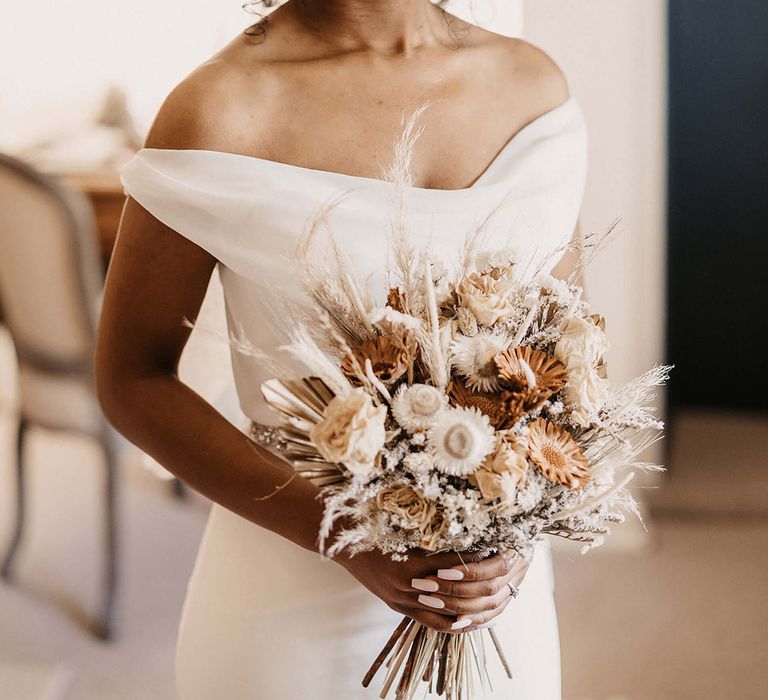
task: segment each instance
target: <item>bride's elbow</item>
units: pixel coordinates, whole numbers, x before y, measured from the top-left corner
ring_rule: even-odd
[[[142,369],[122,351],[108,348],[101,340],[97,344],[94,360],[94,377],[96,396],[105,419],[119,432],[130,440],[143,430],[142,426],[152,415],[151,407],[159,401],[159,397],[153,397],[154,380],[171,379],[175,377],[174,369],[154,368]]]

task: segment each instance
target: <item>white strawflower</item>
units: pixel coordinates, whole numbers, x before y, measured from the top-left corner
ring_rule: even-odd
[[[508,340],[505,336],[484,332],[480,332],[471,337],[465,336],[457,336],[451,344],[452,364],[453,368],[461,375],[466,378],[466,385],[472,390],[488,392],[496,390],[499,386],[498,369],[494,361],[495,356],[504,350],[508,344]]]
[[[398,391],[392,401],[391,410],[393,417],[403,428],[412,433],[425,430],[432,425],[438,413],[446,407],[448,402],[447,396],[435,387],[423,384],[416,384],[409,386],[402,386]]]
[[[453,408],[440,413],[435,423],[428,431],[428,449],[434,460],[435,467],[443,473],[456,476],[466,476],[473,473],[481,464],[487,455],[495,448],[495,435],[487,417],[475,408]]]

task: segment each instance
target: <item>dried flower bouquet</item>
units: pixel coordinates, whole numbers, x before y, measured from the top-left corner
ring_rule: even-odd
[[[397,146],[394,166],[387,177],[396,193],[391,238],[394,282],[385,299],[374,299],[357,281],[337,243],[330,246],[330,260],[310,253],[326,212],[320,212],[300,244],[298,260],[313,303],[296,318],[287,352],[306,366],[306,376],[285,374],[262,385],[263,396],[281,418],[279,441],[283,454],[301,475],[320,485],[325,504],[319,547],[328,555],[377,549],[401,560],[414,548],[486,555],[510,548],[529,558],[536,543],[547,534],[580,541],[585,550],[600,544],[612,525],[637,508],[627,486],[637,469],[654,468],[638,461],[641,452],[659,437],[662,426],[651,410],[655,388],[665,382],[669,367],[657,367],[622,387],[612,388],[606,377],[607,340],[602,317],[594,313],[578,285],[545,274],[559,250],[534,269],[512,249],[482,250],[482,227],[470,232],[455,275],[410,244],[406,222],[410,153],[417,135],[412,119]],[[491,630],[445,635],[404,618],[365,678],[366,686],[382,664],[387,670],[381,698],[394,691],[398,699],[409,700],[426,687],[453,700],[466,699],[489,682],[486,666],[487,639],[510,670]],[[607,235],[588,236],[580,245],[585,260],[606,240]],[[353,524],[336,533],[334,527],[341,520]]]

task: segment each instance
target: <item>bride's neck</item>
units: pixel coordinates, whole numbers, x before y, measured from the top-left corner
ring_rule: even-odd
[[[346,50],[368,50],[388,54],[407,54],[418,48],[437,43],[442,21],[442,11],[427,0],[320,0],[294,0],[291,5],[297,19],[307,29]]]

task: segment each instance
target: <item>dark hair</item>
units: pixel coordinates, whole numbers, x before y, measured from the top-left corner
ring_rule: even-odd
[[[262,6],[266,8],[270,8],[283,2],[286,0],[247,0],[241,7],[247,12],[255,14],[260,14],[260,12],[250,9],[256,6]],[[449,0],[432,0],[433,4],[443,6],[448,4]]]
[[[263,39],[265,35],[268,24],[268,16],[259,10],[274,7],[281,4],[287,0],[246,0],[241,6],[244,11],[257,17],[256,22],[245,29],[243,33],[250,38]],[[451,0],[429,0],[435,5],[443,9],[449,4]],[[448,22],[449,15],[444,13],[452,33],[454,33],[449,21]],[[453,38],[459,41],[458,34]]]

